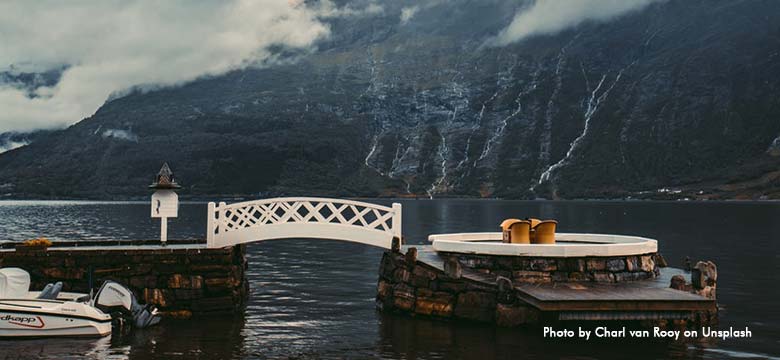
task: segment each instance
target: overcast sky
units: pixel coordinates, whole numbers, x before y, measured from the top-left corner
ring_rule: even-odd
[[[145,84],[170,85],[191,80],[199,76],[223,73],[270,57],[267,49],[271,44],[311,50],[319,40],[329,36],[329,28],[323,19],[340,16],[356,16],[365,13],[379,13],[383,9],[375,4],[360,8],[338,8],[328,1],[319,3],[316,8],[304,5],[302,0],[167,1],[36,1],[0,1],[0,71],[8,70],[9,66],[26,71],[39,71],[65,64],[70,65],[59,83],[51,87],[39,87],[31,99],[23,90],[8,84],[0,85],[0,132],[66,126],[91,115],[113,92]]]
[[[197,2],[180,0],[154,1],[150,0],[40,1],[0,1],[0,71],[41,71],[68,65],[57,85],[37,87],[32,96],[17,84],[0,84],[0,133],[67,126],[93,114],[111,94],[120,93],[132,87],[177,85],[205,75],[216,75],[251,64],[270,61],[269,45],[281,45],[306,51],[315,51],[318,42],[331,34],[326,20],[337,17],[362,16],[399,16],[399,27],[415,19],[417,11],[435,11],[436,7],[446,4],[447,0],[424,0],[403,8],[400,14],[386,14],[381,2],[362,0],[354,5],[338,7],[328,0],[306,5],[302,0],[234,0]],[[520,9],[511,23],[492,40],[500,46],[520,41],[529,36],[554,33],[586,21],[604,21],[643,7],[657,0],[538,0]]]

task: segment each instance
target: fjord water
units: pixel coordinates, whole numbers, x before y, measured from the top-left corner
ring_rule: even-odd
[[[558,219],[561,232],[595,232],[640,235],[658,239],[660,250],[671,265],[681,267],[684,258],[714,260],[719,270],[718,301],[721,307],[721,328],[749,326],[754,337],[745,339],[684,341],[678,342],[618,339],[584,341],[543,339],[541,329],[501,329],[479,324],[442,321],[376,312],[374,305],[377,270],[382,250],[352,243],[322,240],[275,240],[251,244],[248,249],[250,293],[247,308],[238,314],[197,317],[190,320],[166,320],[158,327],[102,339],[61,339],[0,341],[0,358],[114,358],[118,359],[177,358],[227,359],[234,358],[352,358],[415,359],[604,358],[609,359],[640,358],[757,358],[780,357],[780,288],[777,284],[780,264],[780,202],[653,202],[441,200],[403,200],[404,233],[409,243],[424,244],[429,233],[480,231],[495,231],[502,218],[531,216]],[[148,203],[40,202],[0,201],[0,240],[18,241],[43,235],[55,240],[86,239],[153,239],[159,236],[159,223],[149,218]],[[201,238],[205,230],[206,204],[186,203],[181,206],[180,217],[169,222],[169,239]],[[387,204],[389,200],[369,200]]]

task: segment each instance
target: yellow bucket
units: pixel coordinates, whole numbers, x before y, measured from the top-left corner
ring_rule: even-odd
[[[502,232],[503,236],[501,240],[505,243],[522,244],[531,244],[530,238],[531,224],[529,221],[516,219],[508,219],[501,223]]]
[[[555,244],[555,233],[557,225],[557,221],[553,220],[545,220],[540,222],[534,226],[533,244]]]

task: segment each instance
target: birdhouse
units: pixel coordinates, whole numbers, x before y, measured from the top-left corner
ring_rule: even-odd
[[[155,190],[151,198],[151,218],[161,218],[161,241],[164,245],[167,240],[167,219],[177,217],[179,204],[177,195],[175,190],[182,187],[176,183],[174,175],[167,163],[164,163],[156,177],[155,182],[148,187]]]
[[[174,218],[178,216],[178,195],[172,190],[157,190],[152,194],[151,203],[151,218]]]

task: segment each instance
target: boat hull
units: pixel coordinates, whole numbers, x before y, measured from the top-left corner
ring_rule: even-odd
[[[110,335],[112,328],[111,317],[85,303],[50,300],[0,300],[0,338],[37,337],[100,337]]]

